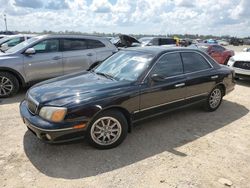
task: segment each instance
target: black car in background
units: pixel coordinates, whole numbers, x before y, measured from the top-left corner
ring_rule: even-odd
[[[47,142],[63,142],[81,138],[85,136],[91,145],[101,149],[106,149],[115,147],[123,141],[133,125],[134,122],[172,110],[192,104],[202,102],[206,110],[213,111],[219,107],[222,101],[223,96],[234,89],[233,70],[225,66],[218,64],[205,53],[197,49],[177,48],[151,47],[145,47],[141,48],[131,48],[120,51],[109,58],[92,70],[77,73],[60,77],[46,81],[34,86],[28,90],[25,100],[20,103],[20,111],[24,122],[30,131],[34,133],[37,137]]]
[[[177,43],[175,39],[174,38],[166,37],[142,37],[144,38],[140,38],[139,41],[140,41],[142,46],[168,46],[173,47],[177,45]]]

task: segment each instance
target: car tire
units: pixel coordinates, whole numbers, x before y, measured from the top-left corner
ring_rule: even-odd
[[[221,103],[223,98],[223,91],[222,87],[218,86],[217,86],[214,88],[213,89],[208,96],[206,101],[204,105],[205,110],[211,112],[217,110]]]
[[[99,149],[110,149],[115,147],[121,144],[126,137],[128,132],[128,123],[126,119],[122,113],[118,111],[113,110],[110,110],[102,112],[95,117],[90,123],[87,130],[87,139],[90,145],[91,145]]]
[[[9,97],[14,95],[19,91],[19,87],[20,87],[19,83],[16,77],[12,74],[7,72],[2,72],[1,70],[0,75],[0,98],[2,98]]]

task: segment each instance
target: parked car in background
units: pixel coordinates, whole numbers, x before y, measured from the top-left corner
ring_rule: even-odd
[[[236,54],[235,56],[231,57],[228,63],[228,66],[234,69],[235,73],[236,73],[235,77],[238,78],[243,78],[250,79],[250,49],[249,52],[241,52]]]
[[[213,39],[207,39],[209,40],[204,40],[204,43],[211,44],[218,44],[217,40]]]
[[[160,37],[142,37],[144,38],[140,38],[139,41],[141,42],[142,46],[162,46],[173,47],[177,45],[176,40],[174,38]]]
[[[203,43],[205,44],[201,44],[191,45],[194,47],[201,49],[201,50],[206,52],[214,59],[220,64],[222,64],[226,65],[229,59],[233,56],[234,56],[234,51],[230,50],[227,49],[219,45],[215,44],[211,44]]]
[[[236,46],[243,45],[243,40],[235,37],[233,37],[231,38],[229,43],[232,45]]]
[[[101,149],[106,149],[118,146],[125,138],[133,123],[134,122],[185,106],[201,102],[207,111],[214,111],[220,106],[223,96],[234,89],[235,84],[233,79],[234,71],[228,67],[219,65],[207,54],[199,50],[184,48],[142,47],[140,48],[129,48],[120,51],[109,58],[94,69],[53,79],[38,84],[29,89],[26,95],[26,99],[20,104],[20,112],[25,124],[32,133],[42,140],[49,143],[58,142],[63,142],[84,137],[85,136],[91,145]]]
[[[59,76],[70,73],[88,69],[91,65],[93,67],[107,58],[117,51],[117,48],[106,38],[86,36],[68,35],[45,35],[34,37],[0,54],[0,97],[6,97],[16,94],[19,88],[43,80]]]
[[[186,47],[192,44],[192,40],[190,39],[180,39],[179,45],[185,47]]]
[[[0,35],[0,39],[4,38],[5,37],[7,36],[5,35]]]
[[[131,36],[127,35],[119,35],[119,36],[112,39],[111,38],[111,43],[112,43],[117,47],[120,49],[123,48],[134,47],[139,46],[141,45],[139,41],[135,38]]]
[[[229,44],[230,43],[225,40],[218,40],[218,44],[222,46],[228,46]]]
[[[244,48],[243,51],[246,52],[250,52],[250,48]]]
[[[37,35],[21,34],[17,34],[19,35],[10,35],[3,37],[5,38],[0,39],[0,49],[3,53],[4,52],[20,43],[29,39]]]
[[[246,45],[250,45],[250,38],[245,38],[247,39],[243,39],[243,44]]]

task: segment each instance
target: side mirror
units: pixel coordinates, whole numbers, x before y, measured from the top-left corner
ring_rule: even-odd
[[[160,82],[165,81],[165,77],[161,75],[157,74],[152,74],[151,77],[152,80],[156,82]]]
[[[30,48],[26,49],[27,50],[23,53],[26,55],[32,55],[36,53],[35,49],[33,48]]]
[[[7,49],[9,48],[7,43],[3,43],[5,44],[2,44],[0,48],[1,48],[2,52],[3,51],[9,50]]]

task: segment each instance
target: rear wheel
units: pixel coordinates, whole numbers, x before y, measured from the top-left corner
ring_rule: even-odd
[[[218,86],[216,87],[212,90],[207,98],[206,102],[205,103],[205,109],[208,111],[215,111],[220,105],[222,101],[223,95],[223,91],[222,87]]]
[[[115,111],[111,110],[109,111],[105,111],[97,116],[93,120],[90,124],[87,133],[87,138],[89,143],[93,146],[100,149],[108,149],[113,148],[117,146],[122,143],[125,138],[126,138],[128,130],[128,124],[126,119],[123,114],[118,111]]]
[[[13,75],[7,72],[0,72],[0,98],[7,97],[11,96],[17,93],[19,89],[19,83],[16,77]]]

